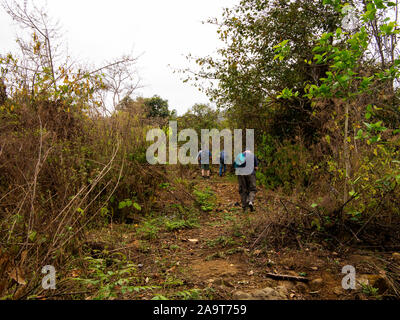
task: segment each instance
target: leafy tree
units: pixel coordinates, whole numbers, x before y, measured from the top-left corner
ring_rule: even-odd
[[[148,113],[148,117],[153,118],[168,118],[170,115],[168,100],[163,100],[160,96],[156,95],[151,98],[148,98],[144,99],[144,103],[146,107]]]
[[[146,111],[146,107],[144,103],[144,99],[140,97],[139,97],[135,100],[134,100],[129,96],[125,96],[119,103],[115,108],[115,109],[118,113],[119,111],[126,112],[133,114],[137,114],[140,115],[145,116]]]
[[[223,45],[218,51],[220,58],[214,58],[210,56],[196,59],[198,70],[188,72],[188,80],[193,80],[196,85],[200,86],[199,79],[217,80],[217,86],[214,80],[207,86],[202,88],[212,100],[227,111],[227,116],[240,128],[254,128],[269,132],[281,137],[293,137],[300,128],[307,136],[312,136],[320,124],[313,122],[310,103],[300,95],[290,102],[276,99],[277,93],[288,87],[303,91],[305,82],[318,80],[324,73],[327,67],[319,65],[309,65],[304,61],[313,57],[313,35],[335,30],[339,23],[340,15],[329,7],[323,5],[322,1],[306,0],[285,1],[273,0],[242,0],[239,5],[231,9],[225,9],[221,22],[211,18],[208,22],[219,26],[218,33]],[[273,60],[276,55],[274,47],[287,38],[291,45],[291,57],[284,63],[277,63]]]
[[[197,131],[200,137],[202,129],[212,129],[216,128],[217,129],[221,127],[221,114],[216,110],[207,104],[196,104],[191,108],[182,116],[178,118],[179,127],[183,129],[187,128],[191,128]]]
[[[396,28],[396,23],[390,19],[390,8],[398,6],[392,1],[372,0],[366,2],[361,14],[360,27],[354,33],[345,32],[339,27],[336,31],[322,34],[313,50],[315,63],[329,66],[324,76],[313,84],[306,85],[304,97],[313,101],[311,105],[316,106],[316,101],[325,101],[330,98],[336,103],[337,109],[344,117],[337,120],[343,121],[343,139],[342,156],[344,167],[343,201],[346,205],[350,196],[354,199],[358,194],[353,190],[349,192],[349,187],[352,183],[351,160],[351,150],[355,150],[355,139],[367,139],[368,145],[379,143],[383,139],[382,135],[387,129],[380,120],[375,123],[370,122],[373,114],[380,109],[370,103],[370,95],[380,97],[383,92],[393,92],[393,82],[400,74],[400,60],[394,57],[394,48],[388,51],[390,57],[378,55],[380,61],[376,58],[375,52],[381,53],[382,46],[379,45],[391,38],[393,46],[397,41],[397,36],[399,32]],[[288,41],[284,41],[276,46],[277,58],[284,60],[290,50],[288,46]],[[339,12],[343,12],[344,4],[338,0],[327,0],[323,2],[333,7]],[[292,89],[284,89],[279,96],[289,99],[298,96],[299,92]],[[358,106],[364,108],[362,114],[366,115],[363,122],[365,129],[361,129],[361,121],[351,109],[359,110]],[[392,190],[396,187],[396,181],[392,187],[390,180],[397,181],[398,171],[394,170],[386,178]],[[390,151],[389,144],[385,149],[381,146],[388,158],[396,155]],[[375,30],[367,27],[372,26],[377,26],[380,20],[378,39]],[[358,134],[352,139],[350,134],[358,128]],[[373,150],[374,155],[378,156],[378,147]],[[379,179],[375,182],[379,184],[383,181]],[[380,71],[376,66],[380,62]],[[340,130],[337,121],[336,129]],[[400,131],[394,130],[395,134]]]

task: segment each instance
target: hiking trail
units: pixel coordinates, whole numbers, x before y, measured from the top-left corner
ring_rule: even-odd
[[[380,265],[379,258],[371,252],[348,248],[340,252],[333,252],[316,243],[300,244],[301,247],[284,247],[278,250],[261,241],[251,249],[250,248],[264,226],[257,226],[258,221],[262,222],[265,216],[278,209],[278,200],[272,196],[263,188],[259,186],[256,198],[256,211],[244,213],[238,203],[240,199],[236,177],[228,175],[222,178],[214,174],[209,181],[196,174],[188,179],[194,190],[210,191],[212,195],[208,200],[214,204],[212,210],[200,214],[197,227],[172,231],[157,231],[157,235],[154,239],[142,240],[137,239],[137,232],[123,231],[122,238],[128,245],[120,251],[140,267],[139,272],[145,284],[161,286],[159,290],[144,293],[134,298],[151,299],[156,294],[171,298],[181,298],[182,292],[186,292],[186,299],[197,290],[202,292],[201,296],[195,295],[191,298],[216,299],[301,300],[318,299],[345,299],[364,298],[359,290],[347,291],[342,288],[342,267],[346,265],[356,265],[359,276],[358,281],[366,284],[379,287],[383,290],[388,286],[382,274],[377,274],[376,267]],[[285,275],[306,280],[302,281],[272,279],[268,274]],[[121,232],[115,225],[113,230],[108,232],[117,234]],[[141,223],[136,223],[134,228],[141,228]],[[253,230],[256,225],[258,233]],[[174,199],[169,201],[174,204]]]

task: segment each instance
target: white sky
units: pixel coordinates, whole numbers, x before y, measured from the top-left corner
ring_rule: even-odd
[[[233,7],[239,0],[149,0],[145,1],[131,0],[52,0],[47,2],[48,12],[55,20],[59,20],[61,25],[66,32],[65,37],[68,43],[71,57],[98,64],[123,54],[133,52],[134,56],[142,55],[138,62],[139,75],[145,88],[139,89],[138,93],[146,97],[156,94],[169,101],[170,109],[177,109],[180,115],[196,103],[209,103],[208,98],[189,84],[183,84],[179,74],[173,74],[173,68],[179,68],[189,66],[185,56],[190,53],[195,56],[203,56],[214,53],[220,45],[215,26],[200,23],[210,17],[220,17],[223,7]],[[2,54],[12,50],[15,46],[15,25],[1,7],[0,14],[0,48]],[[36,0],[37,5],[45,2]],[[23,4],[23,0],[17,1]]]

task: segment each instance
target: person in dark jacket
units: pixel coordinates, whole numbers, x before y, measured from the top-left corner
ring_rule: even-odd
[[[226,173],[226,166],[227,168],[225,161],[225,151],[223,150],[220,154],[220,163],[219,176],[222,177],[222,175]]]
[[[245,212],[249,207],[252,212],[254,211],[254,202],[257,191],[256,182],[256,174],[255,174],[258,169],[258,159],[252,152],[247,150],[237,156],[234,165],[238,178],[239,188],[239,192],[241,197],[242,207]]]

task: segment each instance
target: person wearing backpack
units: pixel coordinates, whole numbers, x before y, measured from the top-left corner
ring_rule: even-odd
[[[243,211],[246,211],[249,207],[252,213],[254,211],[254,202],[257,191],[256,182],[256,174],[255,174],[258,169],[258,160],[256,156],[251,151],[247,150],[237,156],[234,163],[234,167],[236,170],[236,174],[238,177],[239,188],[239,192],[241,199]]]
[[[206,179],[210,179],[210,163],[212,160],[212,156],[211,152],[207,149],[203,149],[205,150],[200,150],[200,152],[198,154],[198,161],[201,167],[201,169],[202,177]]]
[[[220,163],[219,176],[222,177],[222,175],[226,173],[226,166],[227,168],[225,161],[225,151],[223,150],[220,154]]]

